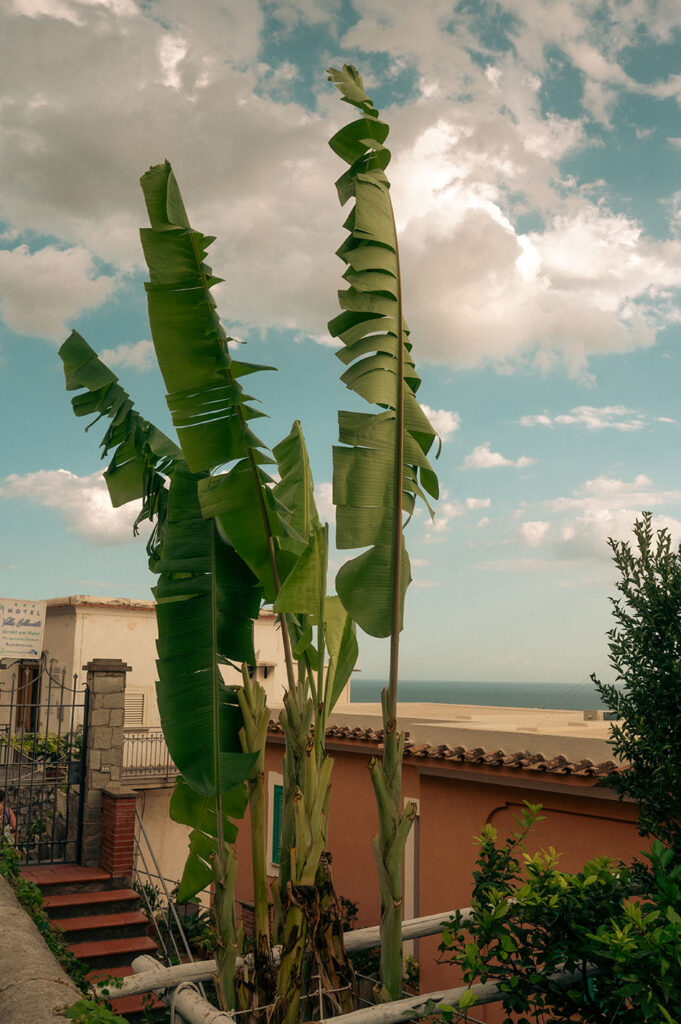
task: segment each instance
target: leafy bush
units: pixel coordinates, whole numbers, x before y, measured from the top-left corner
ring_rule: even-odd
[[[63,734],[53,733],[43,734],[28,732],[20,736],[13,735],[8,739],[2,739],[2,743],[7,744],[15,750],[34,760],[52,764],[65,764],[80,757],[82,752],[82,729],[72,734]]]
[[[639,826],[642,834],[654,836],[673,846],[681,855],[681,547],[673,550],[668,529],[653,531],[651,514],[646,512],[633,526],[638,552],[627,542],[609,541],[620,576],[616,586],[622,597],[611,599],[616,626],[608,632],[610,660],[620,686],[601,683],[595,675],[591,677],[607,707],[616,712],[619,720],[612,728],[613,751],[628,766],[619,775],[608,777],[608,784],[620,794],[635,799],[639,808]]]
[[[458,911],[444,931],[440,948],[442,961],[461,967],[466,984],[495,981],[504,993],[503,1006],[517,1024],[564,1024],[568,1020],[601,1024],[676,1024],[681,992],[681,864],[674,861],[674,853],[656,841],[647,857],[650,866],[638,863],[629,868],[604,857],[594,858],[575,874],[561,872],[557,866],[559,855],[551,848],[530,855],[524,847],[531,826],[539,817],[539,806],[526,805],[517,830],[501,845],[493,826],[486,826],[478,840],[480,848],[474,879],[472,920],[465,922]],[[567,987],[561,985],[556,976],[563,971],[579,976]],[[452,1020],[456,1011],[444,1009],[444,1019]],[[474,1004],[473,993],[461,1005]]]

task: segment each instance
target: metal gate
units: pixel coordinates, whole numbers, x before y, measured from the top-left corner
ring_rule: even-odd
[[[79,862],[82,827],[88,707],[88,687],[80,686],[76,675],[67,683],[64,669],[57,669],[53,661],[48,666],[44,654],[40,661],[19,661],[10,667],[11,677],[0,690],[0,790],[4,791],[4,807],[0,829],[19,852],[23,863]],[[10,811],[14,814],[16,828],[12,827]]]

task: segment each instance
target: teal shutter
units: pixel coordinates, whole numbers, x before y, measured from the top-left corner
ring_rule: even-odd
[[[280,865],[280,853],[283,818],[283,786],[275,784],[273,787],[273,834],[271,860],[273,865]]]

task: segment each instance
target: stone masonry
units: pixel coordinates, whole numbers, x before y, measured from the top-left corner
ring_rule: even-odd
[[[98,866],[100,862],[102,841],[103,792],[108,786],[120,783],[122,762],[125,682],[127,673],[132,668],[119,659],[95,659],[82,667],[87,673],[87,683],[89,695],[87,755],[86,759],[81,862],[84,866]]]

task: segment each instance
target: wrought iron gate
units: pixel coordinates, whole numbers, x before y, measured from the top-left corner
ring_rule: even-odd
[[[4,791],[5,809],[0,826],[6,839],[15,845],[24,863],[78,862],[80,855],[82,826],[88,708],[88,689],[78,684],[77,675],[67,682],[64,669],[58,669],[44,657],[39,661],[18,661],[8,668],[9,679],[0,689],[0,790]],[[9,821],[9,809],[14,815],[17,827],[13,830]]]

